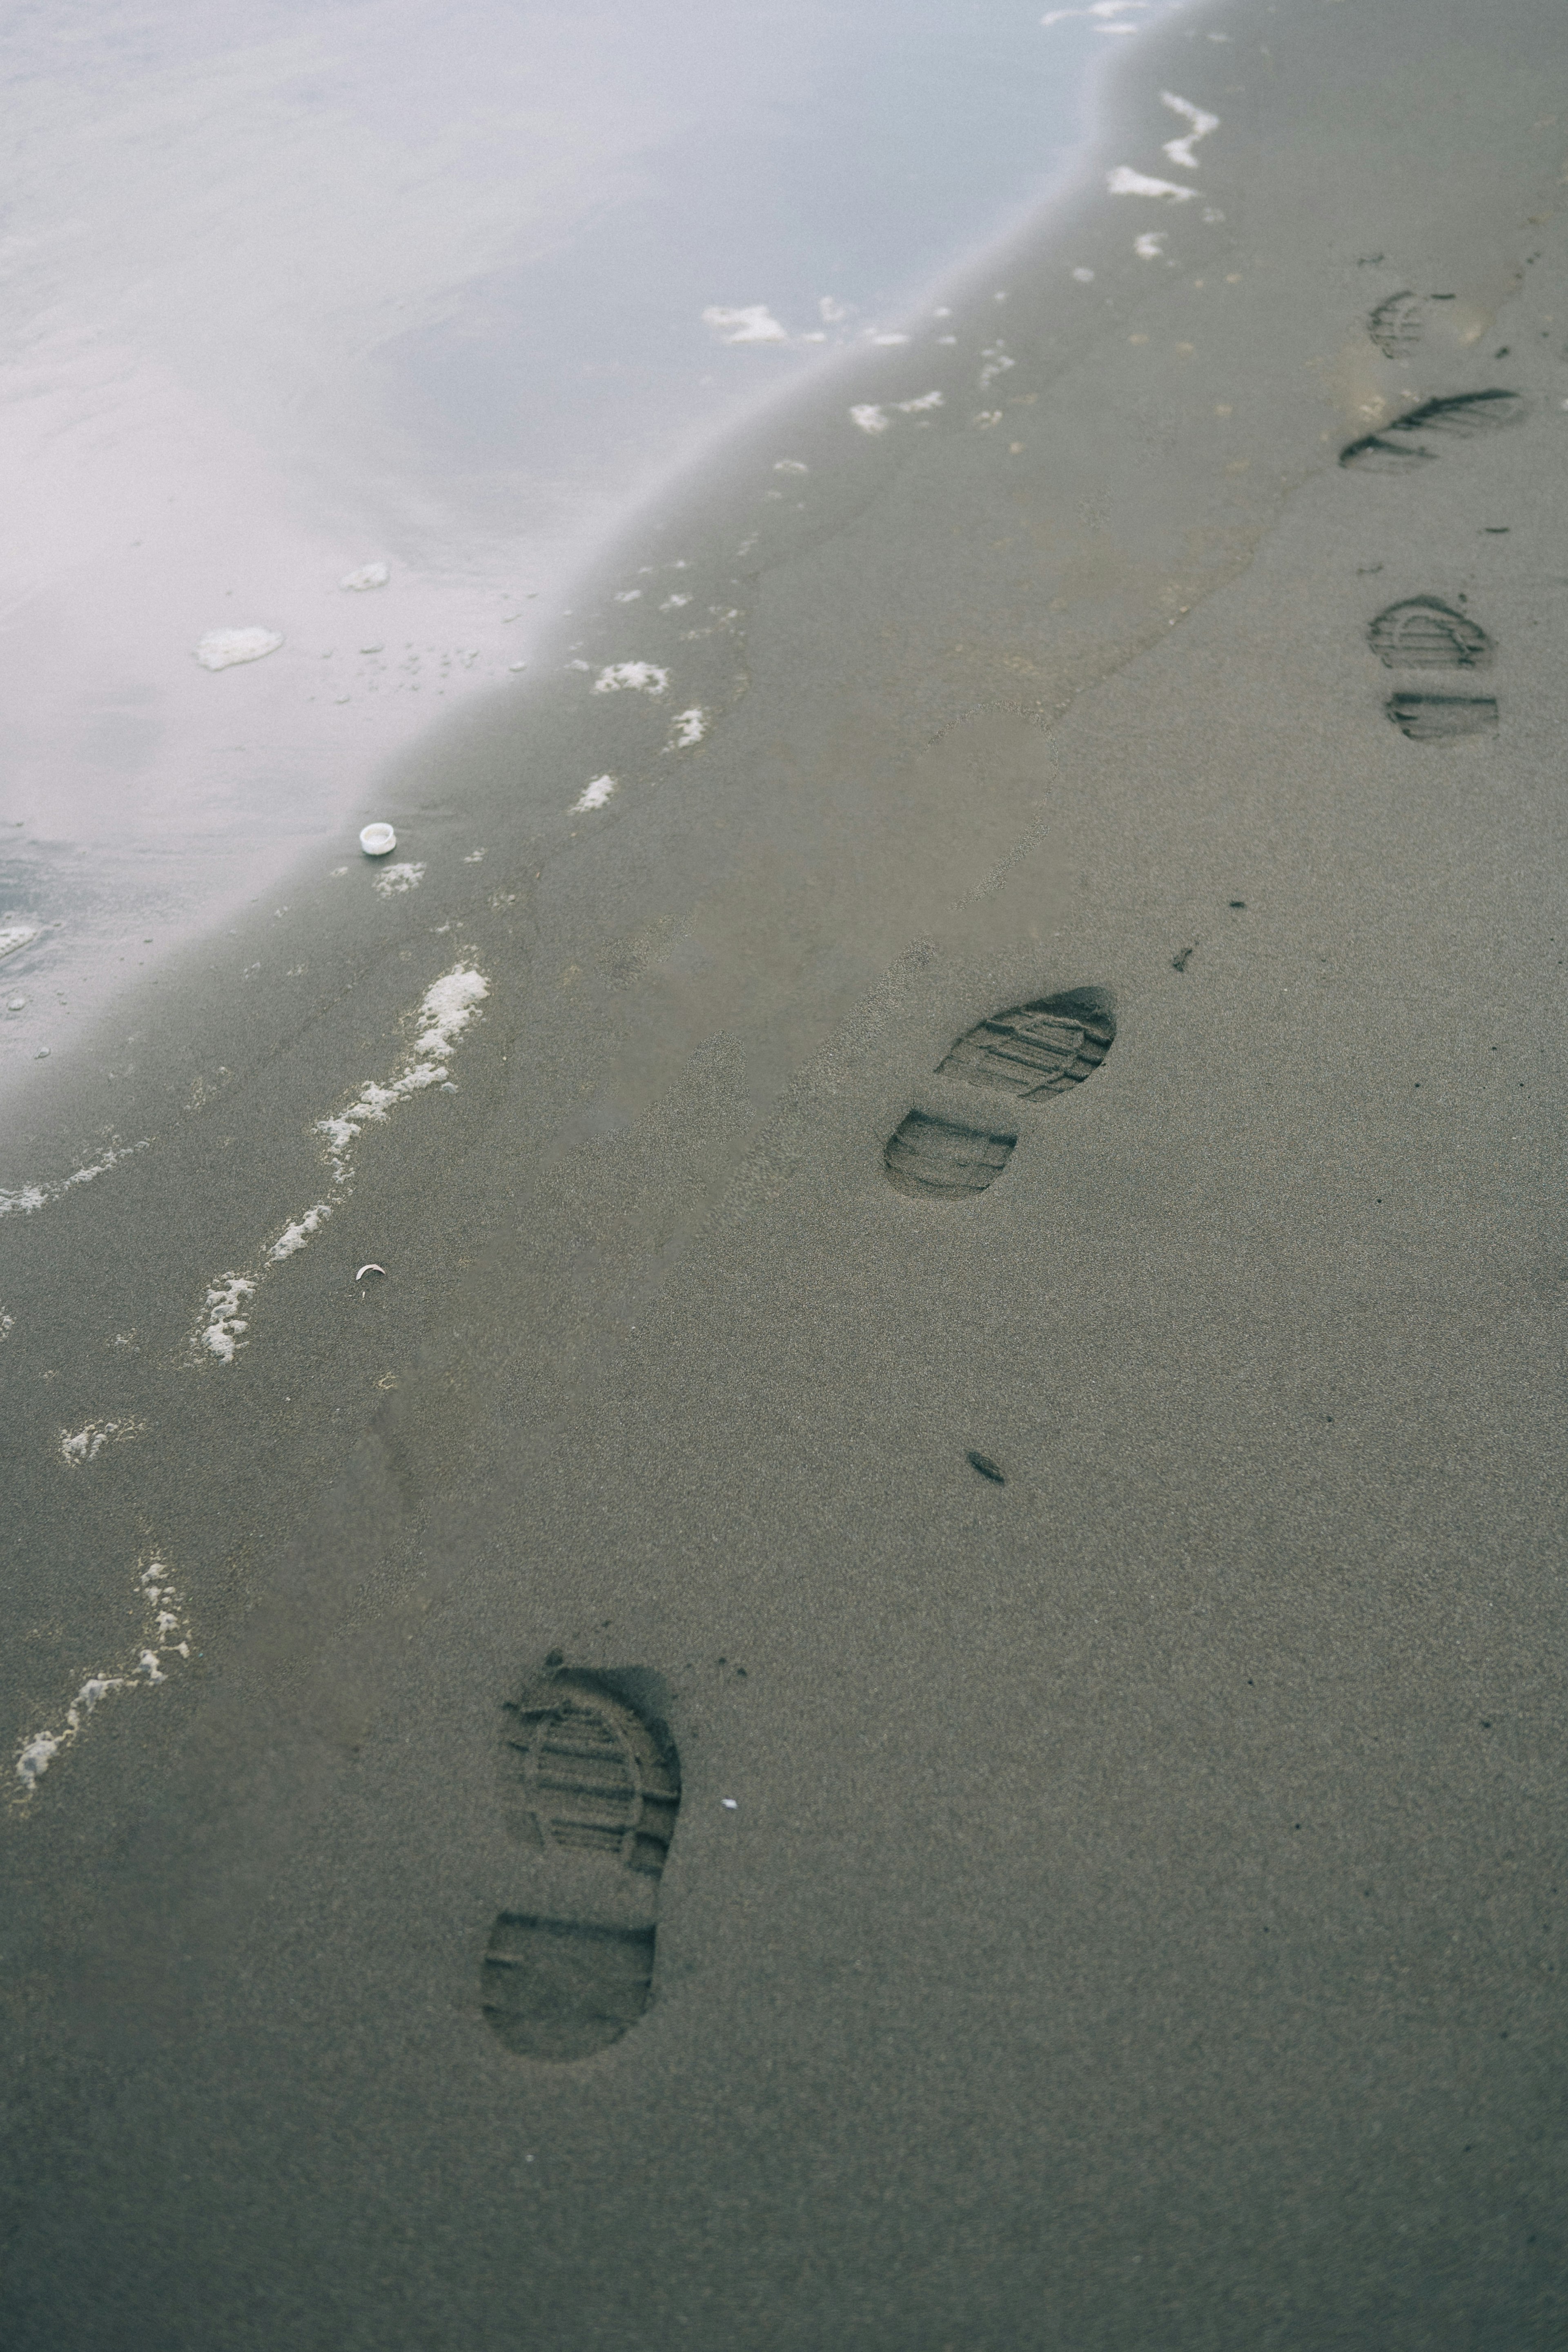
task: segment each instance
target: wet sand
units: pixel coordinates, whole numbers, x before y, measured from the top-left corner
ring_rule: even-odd
[[[4,1823],[12,2210],[3,2304],[15,2345],[658,2347],[1546,2347],[1563,2332],[1561,1030],[1568,68],[1553,9],[1282,4],[1215,9],[1130,46],[1086,189],[950,302],[953,317],[769,418],[629,542],[558,682],[429,740],[387,798],[416,885],[383,895],[352,851],[139,1000],[97,1065],[19,1119],[2,1182],[49,1196],[4,1220],[8,1721],[61,1744]],[[601,1856],[532,1851],[519,1828],[505,1740],[557,1663],[613,1689],[679,1751],[681,1800],[667,1869],[634,1891],[658,1932],[650,2007],[612,2047],[572,2063],[519,2055],[485,2021],[481,1966],[496,1921],[608,1914]],[[1026,1100],[937,1066],[989,1016],[1086,988],[1114,1003],[1115,1042],[1081,1085]],[[995,1181],[959,1202],[894,1188],[885,1149],[910,1113],[1003,1139]],[[1221,119],[1184,167],[1163,89]],[[669,671],[662,693],[594,684],[628,661]],[[114,1689],[65,1738],[72,1693],[123,1668]],[[1112,196],[1117,166],[1201,194]],[[325,1136],[372,1080],[389,1116]]]

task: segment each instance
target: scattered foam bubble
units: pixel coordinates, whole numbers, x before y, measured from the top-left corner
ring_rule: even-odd
[[[1040,21],[1047,27],[1075,18],[1089,19],[1093,29],[1109,34],[1131,34],[1139,28],[1124,20],[1127,16],[1146,12],[1151,0],[1089,0],[1087,5],[1056,9],[1045,15]]]
[[[207,1319],[198,1339],[217,1360],[232,1364],[249,1328],[248,1318],[239,1313],[257,1290],[256,1281],[230,1270],[206,1291]]]
[[[672,718],[669,750],[691,748],[701,741],[707,730],[707,716],[701,706],[694,706]]]
[[[0,1217],[12,1213],[28,1214],[64,1197],[71,1189],[87,1185],[127,1158],[148,1148],[151,1139],[144,1139],[131,1146],[110,1148],[101,1159],[75,1171],[65,1179],[26,1185],[17,1192],[0,1191]]]
[[[174,1662],[190,1659],[191,1630],[167,1566],[155,1558],[139,1572],[135,1585],[143,1613],[143,1627],[132,1659],[114,1671],[84,1676],[58,1726],[35,1732],[18,1746],[14,1767],[20,1785],[18,1802],[26,1803],[53,1763],[74,1744],[97,1707],[112,1693],[128,1688],[144,1688],[166,1682]]]
[[[668,670],[646,661],[628,661],[607,666],[602,669],[592,690],[598,695],[630,689],[656,697],[664,694],[668,685]]]
[[[573,805],[572,814],[584,814],[603,806],[609,799],[616,788],[616,781],[607,773],[590,781],[578,799]]]
[[[719,333],[721,341],[732,344],[789,341],[787,331],[775,320],[764,305],[755,304],[733,308],[709,306],[701,314],[703,322]]]
[[[127,1442],[144,1432],[145,1423],[132,1418],[90,1422],[77,1433],[60,1432],[59,1442],[61,1454],[67,1465],[73,1467],[95,1461],[107,1444]]]
[[[390,578],[390,568],[385,562],[369,562],[343,576],[340,583],[341,590],[361,592],[381,588],[388,584]]]
[[[202,637],[194,650],[196,660],[209,671],[220,671],[229,667],[258,660],[278,650],[284,642],[282,634],[258,627],[211,630]]]
[[[267,1254],[269,1263],[280,1263],[306,1246],[333,1213],[332,1203],[323,1202],[316,1204],[300,1217],[289,1224]]]
[[[1219,126],[1220,118],[1205,111],[1172,92],[1161,91],[1162,103],[1191,125],[1189,131],[1183,136],[1164,143],[1163,151],[1172,162],[1185,169],[1195,170],[1198,164],[1192,151],[1195,144]]]
[[[848,413],[855,425],[862,431],[872,436],[882,434],[889,429],[889,421],[881,406],[872,404],[860,404],[851,407]]]
[[[22,950],[41,935],[41,927],[23,924],[15,924],[0,929],[0,960]]]
[[[416,1032],[397,1071],[388,1083],[366,1082],[342,1112],[314,1122],[314,1131],[323,1137],[333,1181],[331,1194],[291,1221],[262,1255],[258,1272],[230,1270],[216,1279],[206,1293],[205,1315],[191,1342],[193,1360],[201,1363],[209,1356],[230,1366],[248,1340],[252,1304],[260,1284],[271,1271],[305,1249],[342,1202],[351,1188],[353,1150],[365,1126],[385,1122],[404,1100],[449,1081],[449,1058],[458,1042],[475,1019],[489,991],[488,982],[475,967],[459,964],[427,989],[415,1013]]]
[[[377,894],[388,898],[406,893],[419,887],[427,869],[423,862],[401,862],[383,869],[374,877],[372,887]]]
[[[1107,186],[1110,194],[1139,195],[1165,199],[1173,202],[1190,201],[1196,192],[1192,186],[1163,181],[1138,172],[1130,166],[1117,166],[1107,173]]]

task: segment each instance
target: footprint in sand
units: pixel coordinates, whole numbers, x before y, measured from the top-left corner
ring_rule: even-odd
[[[680,1801],[679,1758],[665,1726],[644,1716],[597,1674],[558,1670],[509,1707],[502,1761],[503,1798],[510,1831],[535,1858],[531,1907],[500,1913],[492,1927],[481,1969],[481,2005],[489,2026],[508,2051],[557,2063],[584,2059],[617,2041],[641,2018],[651,1999],[658,1888]]]
[[[1405,354],[1420,341],[1424,324],[1420,300],[1411,289],[1404,289],[1385,299],[1372,310],[1367,321],[1367,332],[1373,342],[1390,360]]]
[[[1494,643],[1479,623],[1432,595],[1417,595],[1387,607],[1368,625],[1368,644],[1389,669],[1476,670],[1490,666]],[[1393,693],[1384,705],[1387,717],[1411,740],[1447,740],[1496,729],[1499,707],[1494,697],[1408,690]]]
[[[1450,696],[1415,692],[1403,692],[1391,695],[1384,706],[1387,716],[1409,740],[1418,741],[1447,740],[1496,730],[1498,723],[1498,704],[1494,698]]]
[[[994,1014],[961,1036],[938,1066],[936,1075],[1034,1104],[1080,1085],[1103,1063],[1116,1034],[1110,992],[1093,987],[1068,992]],[[984,1191],[1005,1169],[1020,1137],[1017,1122],[1002,1117],[976,1125],[915,1108],[904,1119],[885,1146],[884,1163],[889,1182],[900,1192],[925,1200],[960,1201]]]
[[[1433,460],[1440,452],[1425,445],[1433,438],[1472,438],[1522,420],[1530,404],[1521,393],[1492,388],[1429,399],[1392,422],[1346,446],[1340,454],[1340,466],[1362,470],[1405,473]]]

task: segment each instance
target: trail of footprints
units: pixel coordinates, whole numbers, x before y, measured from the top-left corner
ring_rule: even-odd
[[[1439,457],[1444,441],[1471,439],[1521,422],[1530,407],[1523,394],[1510,389],[1493,387],[1427,399],[1384,426],[1347,445],[1339,457],[1342,467],[1400,474],[1415,472]],[[1471,672],[1489,668],[1496,646],[1477,620],[1432,594],[1417,594],[1391,605],[1375,616],[1367,628],[1368,645],[1388,669],[1406,672]],[[1384,700],[1384,713],[1407,739],[1418,742],[1447,740],[1496,730],[1500,711],[1495,695],[1439,689],[1424,677],[1421,682],[1398,688]],[[1413,291],[1405,289],[1379,303],[1367,319],[1368,335],[1387,358],[1403,357],[1421,340],[1423,306]]]
[[[481,1965],[481,2004],[489,2027],[509,2053],[534,2060],[571,2063],[616,2043],[643,2016],[652,1997],[659,1885],[681,1804],[680,1760],[667,1727],[631,1702],[611,1676],[555,1667],[508,1710],[501,1788],[510,1830],[532,1858],[530,1906],[496,1916]],[[925,1202],[961,1203],[984,1192],[1006,1169],[1028,1119],[1053,1097],[1077,1089],[1103,1064],[1117,1034],[1113,998],[1105,988],[1083,987],[999,1011],[960,1035],[933,1074],[994,1097],[996,1106],[963,1119],[945,1108],[913,1107],[884,1146],[885,1175],[897,1192]],[[1412,741],[1450,740],[1497,727],[1496,698],[1433,685],[1434,674],[1475,676],[1491,667],[1496,646],[1478,620],[1436,595],[1418,593],[1386,606],[1367,625],[1368,646],[1386,667],[1419,679],[1389,694],[1386,715]],[[1345,468],[1408,473],[1435,459],[1444,440],[1466,439],[1520,421],[1528,405],[1519,393],[1490,389],[1428,400],[1341,452]],[[1373,311],[1367,331],[1388,357],[1403,355],[1420,336],[1420,304],[1411,292],[1399,292]],[[1003,1475],[985,1456],[968,1456],[982,1475],[1003,1484]]]

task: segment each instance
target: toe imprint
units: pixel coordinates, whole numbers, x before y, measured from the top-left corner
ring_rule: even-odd
[[[1368,640],[1385,666],[1394,668],[1451,667],[1481,667],[1490,664],[1494,649],[1491,640],[1477,622],[1430,595],[1418,595],[1385,608],[1368,626]]]
[[[1027,1099],[1062,1091],[1089,1076],[1104,1059],[1115,1036],[1115,1022],[1089,991],[1039,1001],[991,1017],[961,1037],[938,1066],[938,1074],[961,1077],[973,1084],[998,1088]]]
[[[1386,357],[1393,359],[1409,351],[1420,340],[1423,321],[1420,302],[1413,291],[1406,289],[1388,297],[1371,312],[1367,324],[1368,335]]]
[[[669,1740],[589,1675],[563,1675],[508,1712],[510,1721],[506,1739],[510,1825],[526,1843],[598,1853],[636,1872],[657,1877],[662,1871],[679,1802],[679,1765]]]

